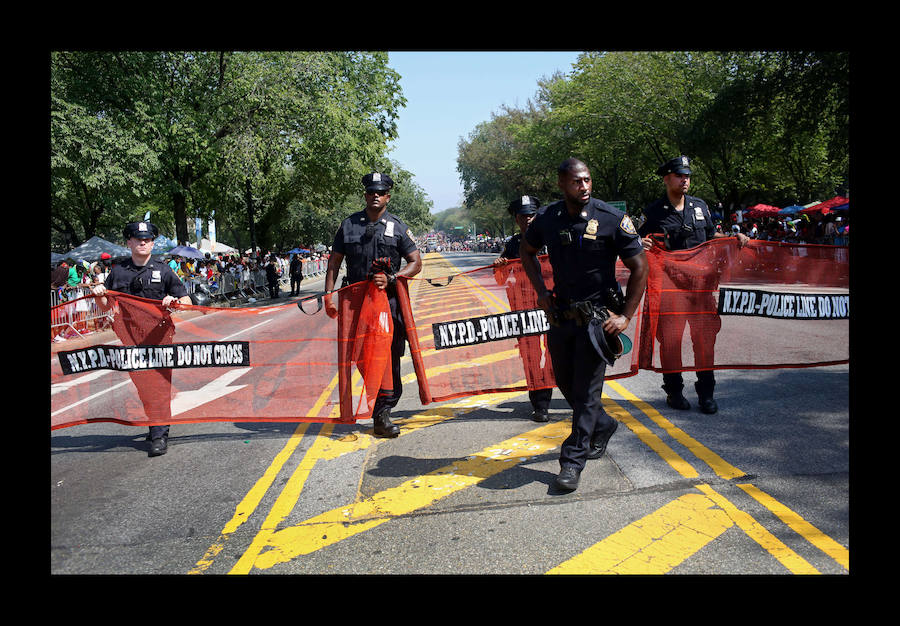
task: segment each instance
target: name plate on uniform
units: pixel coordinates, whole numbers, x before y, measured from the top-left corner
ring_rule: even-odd
[[[62,351],[58,353],[59,361],[64,375],[102,369],[109,369],[121,371],[137,371],[155,369],[213,367],[233,367],[249,365],[249,341],[235,341],[233,342],[204,342],[158,345],[114,346],[103,345],[71,351]]]
[[[498,341],[526,336],[543,334],[550,328],[545,313],[542,309],[531,309],[432,324],[435,346],[437,350],[471,345],[493,341]]]

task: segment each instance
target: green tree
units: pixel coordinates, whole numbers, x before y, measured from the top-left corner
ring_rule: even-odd
[[[350,191],[350,180],[382,159],[388,141],[396,135],[396,111],[405,103],[398,87],[399,76],[387,66],[387,53],[326,52],[75,52],[54,52],[51,68],[55,84],[64,86],[65,98],[132,134],[156,153],[159,163],[153,182],[152,197],[168,200],[178,240],[189,240],[188,219],[196,215],[206,219],[213,210],[228,228],[236,228],[241,220],[230,213],[247,210],[246,189],[249,181],[262,244],[273,243],[291,204],[299,195],[312,204]]]

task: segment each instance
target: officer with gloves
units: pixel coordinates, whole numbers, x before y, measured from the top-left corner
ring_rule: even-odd
[[[538,304],[546,313],[551,324],[547,340],[557,386],[573,410],[572,431],[562,445],[560,455],[561,470],[556,480],[557,487],[569,491],[576,489],[586,460],[601,457],[618,423],[602,408],[601,395],[607,365],[625,349],[619,336],[627,327],[638,306],[646,284],[648,268],[641,242],[629,216],[608,204],[591,197],[592,184],[589,168],[578,159],[568,159],[558,167],[558,185],[565,199],[549,205],[530,224],[522,240],[520,251],[522,265],[538,295]],[[553,272],[554,288],[552,293],[546,289],[536,255],[545,244]],[[620,258],[630,271],[625,296],[621,296],[615,273],[616,258]]]
[[[375,171],[362,177],[366,208],[344,219],[335,236],[325,278],[325,293],[333,292],[342,261],[347,260],[346,281],[350,284],[371,279],[378,288],[386,290],[393,321],[393,340],[391,346],[391,362],[393,389],[379,391],[373,407],[374,434],[381,437],[395,437],[399,435],[399,427],[390,421],[390,410],[398,404],[402,391],[400,372],[400,360],[405,352],[406,328],[396,296],[396,276],[413,277],[421,271],[422,261],[410,230],[404,222],[386,210],[394,183],[389,175]],[[337,308],[330,298],[325,298],[326,313],[333,318],[337,315]],[[402,258],[408,263],[401,270]]]

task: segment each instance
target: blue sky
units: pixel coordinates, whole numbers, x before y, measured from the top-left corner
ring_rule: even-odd
[[[441,51],[390,51],[388,64],[401,75],[400,84],[408,105],[399,111],[398,139],[391,143],[394,149],[387,156],[415,175],[415,180],[433,202],[433,214],[461,204],[463,192],[456,166],[457,148],[460,138],[467,138],[479,123],[489,121],[493,113],[499,113],[502,105],[521,107],[536,95],[538,79],[551,76],[556,70],[569,73],[580,52],[574,51]]]

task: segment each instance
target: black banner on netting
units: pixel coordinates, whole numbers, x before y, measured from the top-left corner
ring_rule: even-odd
[[[758,290],[727,288],[719,288],[718,315],[731,315],[776,318],[777,319],[808,320],[849,319],[849,294],[817,294],[774,292]]]
[[[549,325],[543,309],[530,309],[432,324],[435,346],[437,350],[541,334],[547,332]]]
[[[171,368],[233,367],[249,365],[249,341],[234,341],[232,342],[202,342],[159,345],[111,346],[100,345],[72,351],[62,351],[57,354],[63,374],[70,374],[102,369],[125,371],[136,371]]]

